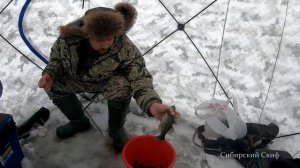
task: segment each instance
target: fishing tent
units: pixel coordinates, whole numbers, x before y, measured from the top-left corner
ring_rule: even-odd
[[[279,125],[281,135],[285,135],[299,132],[300,106],[299,79],[300,61],[298,56],[300,52],[299,29],[300,2],[294,0],[264,1],[244,0],[219,0],[215,1],[201,0],[176,0],[172,1],[160,0],[151,0],[147,1],[131,1],[138,11],[138,17],[135,25],[128,35],[144,55],[147,66],[154,78],[154,84],[157,91],[165,103],[176,106],[182,118],[190,123],[203,124],[203,120],[195,117],[195,111],[200,103],[213,98],[226,99],[229,92],[237,98],[240,108],[239,113],[242,119],[247,122],[267,123],[273,122]],[[60,1],[56,0],[50,1],[19,1],[3,0],[0,4],[0,25],[1,63],[0,77],[4,87],[3,95],[0,101],[0,111],[12,114],[17,122],[21,122],[34,111],[44,105],[53,110],[57,110],[48,99],[45,93],[36,86],[41,74],[41,70],[46,64],[33,53],[23,41],[25,37],[35,50],[48,60],[51,46],[58,34],[57,27],[83,15],[86,10],[98,6],[112,7],[117,1],[97,1],[93,0],[85,1]],[[185,162],[191,162],[197,165],[200,159],[198,151],[191,152],[192,147],[187,150],[180,148],[179,162],[177,166],[187,165],[193,167]],[[299,150],[299,136],[295,136],[277,140],[284,145],[273,144],[294,154]],[[90,110],[100,127],[105,128],[99,117],[105,114],[97,113],[97,109],[105,110],[105,106],[99,106],[94,105]],[[60,122],[61,114],[57,113],[52,114],[54,119],[49,122],[49,128]],[[17,27],[20,18],[20,14],[26,2],[28,6],[23,20]],[[24,36],[19,32],[20,24],[23,28]],[[31,145],[26,144],[27,150],[31,148]]]

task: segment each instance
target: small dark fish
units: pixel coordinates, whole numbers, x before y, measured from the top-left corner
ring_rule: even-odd
[[[172,125],[175,121],[175,116],[170,115],[169,113],[165,113],[164,117],[163,118],[159,127],[160,127],[161,132],[159,136],[158,135],[158,139],[163,140],[165,140],[165,136],[169,130],[173,130],[174,129]],[[175,111],[175,106],[173,106],[172,107]]]

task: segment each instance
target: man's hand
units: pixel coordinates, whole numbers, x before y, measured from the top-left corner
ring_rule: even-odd
[[[53,83],[53,79],[52,78],[49,74],[45,73],[41,78],[38,83],[39,88],[45,88],[43,89],[47,92],[49,92]]]
[[[149,112],[156,118],[161,121],[163,117],[166,114],[164,113],[168,113],[172,115],[177,119],[181,116],[180,115],[177,111],[173,110],[174,109],[163,104],[157,103],[153,103],[149,108]]]

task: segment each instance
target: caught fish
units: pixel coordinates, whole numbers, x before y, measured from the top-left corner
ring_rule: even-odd
[[[161,132],[159,136],[157,137],[161,140],[165,140],[165,136],[169,130],[174,130],[173,126],[172,125],[175,121],[175,116],[170,115],[169,113],[165,113],[165,114],[162,120],[160,126],[159,124],[159,128]],[[172,107],[175,111],[175,106],[173,106]]]

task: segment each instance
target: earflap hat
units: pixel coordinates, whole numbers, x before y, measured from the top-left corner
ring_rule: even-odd
[[[92,38],[98,40],[114,37],[124,34],[131,29],[135,22],[137,14],[136,10],[131,4],[127,3],[119,3],[115,5],[114,10],[109,8],[101,7],[95,8],[88,10],[82,18],[65,26],[60,26],[60,34],[62,37],[81,36],[87,38]]]

